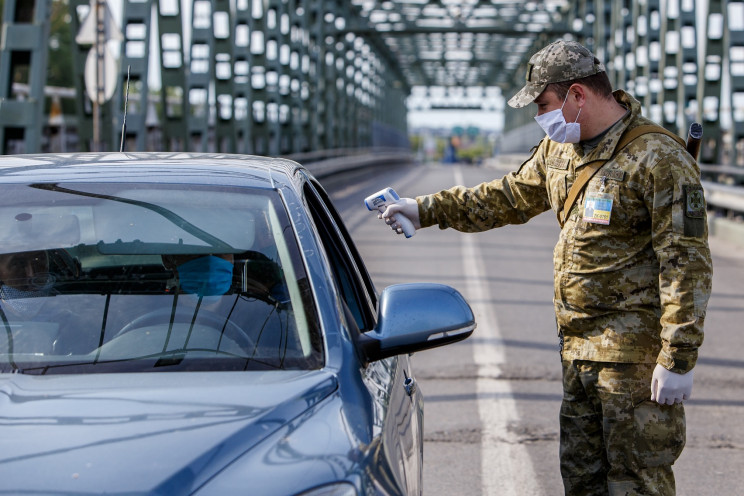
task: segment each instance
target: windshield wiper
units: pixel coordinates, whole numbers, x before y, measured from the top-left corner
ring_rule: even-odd
[[[245,367],[235,367],[234,370],[249,370],[248,363],[265,370],[279,370],[283,368],[282,364],[277,365],[266,361],[226,351],[209,348],[181,348],[162,353],[157,353],[145,355],[96,361],[81,361],[61,363],[49,363],[37,366],[15,368],[12,372],[33,375],[45,375],[57,373],[65,373],[64,369],[77,368],[94,369],[89,372],[83,371],[73,371],[73,373],[104,373],[108,371],[99,369],[141,361],[156,360],[152,366],[135,370],[124,370],[118,369],[110,370],[110,373],[139,371],[144,372],[156,368],[166,368],[181,365],[189,353],[204,352],[224,356],[245,362]],[[213,370],[218,371],[226,370],[223,366],[218,365],[211,367],[197,368],[207,371]]]
[[[231,252],[236,250],[231,245],[194,225],[169,209],[151,203],[103,194],[79,191],[68,188],[62,187],[57,184],[47,183],[30,184],[30,187],[39,189],[107,200],[138,206],[152,211],[162,216],[175,225],[215,248],[215,252]]]

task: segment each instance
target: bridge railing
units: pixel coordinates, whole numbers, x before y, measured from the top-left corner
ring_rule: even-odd
[[[737,216],[744,214],[744,187],[717,183],[709,181],[702,181],[703,187],[705,191],[705,195],[708,206],[724,213],[728,212]]]
[[[704,165],[700,165],[703,186],[708,207],[713,211],[715,217],[721,217],[738,221],[744,220],[744,168],[740,167],[717,165]]]
[[[317,178],[325,177],[337,173],[384,164],[404,164],[414,161],[414,154],[408,149],[377,147],[373,148],[350,148],[323,150],[288,155],[284,157],[302,164]]]

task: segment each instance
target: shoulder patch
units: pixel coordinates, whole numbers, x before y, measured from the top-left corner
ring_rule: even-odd
[[[549,156],[551,157],[547,157],[547,164],[548,168],[567,170],[569,163],[569,158],[564,158]]]
[[[705,204],[704,191],[702,185],[684,185],[685,201],[685,215],[690,218],[704,218],[706,208]]]

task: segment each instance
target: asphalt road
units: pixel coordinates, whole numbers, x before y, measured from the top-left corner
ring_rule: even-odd
[[[558,416],[561,394],[559,354],[552,305],[552,250],[558,234],[557,222],[550,211],[521,226],[510,226],[480,234],[464,234],[435,227],[419,231],[411,240],[395,234],[362,204],[364,197],[386,186],[393,186],[402,197],[434,192],[458,184],[470,186],[499,177],[505,172],[496,165],[489,167],[431,165],[393,166],[328,178],[323,181],[356,241],[378,290],[395,283],[421,281],[449,284],[462,292],[473,308],[479,327],[465,342],[414,355],[415,376],[425,395],[425,458],[424,491],[427,496],[452,495],[555,495],[563,493],[558,466]],[[696,371],[693,397],[687,404],[688,444],[675,466],[678,495],[744,495],[744,307],[744,249],[711,238],[714,266],[714,284],[706,321],[706,336]]]

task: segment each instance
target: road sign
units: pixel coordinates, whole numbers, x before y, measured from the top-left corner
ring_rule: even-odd
[[[95,45],[98,34],[98,19],[96,14],[97,4],[101,3],[99,8],[104,8],[102,20],[103,20],[103,37],[105,41],[123,41],[123,34],[115,22],[108,4],[105,0],[90,0],[90,9],[75,39],[76,42],[81,45]]]
[[[116,89],[118,81],[118,65],[116,60],[108,46],[104,46],[103,55],[103,72],[101,80],[103,89],[99,92],[99,77],[98,56],[95,50],[91,49],[88,54],[85,66],[84,77],[86,89],[86,93],[92,101],[97,103],[102,104],[111,99]]]
[[[110,99],[116,90],[118,69],[116,61],[108,46],[108,41],[123,41],[123,35],[114,20],[110,9],[106,0],[90,0],[90,9],[75,39],[79,45],[91,45],[92,47],[86,59],[84,74],[86,93],[94,104],[101,105]]]

